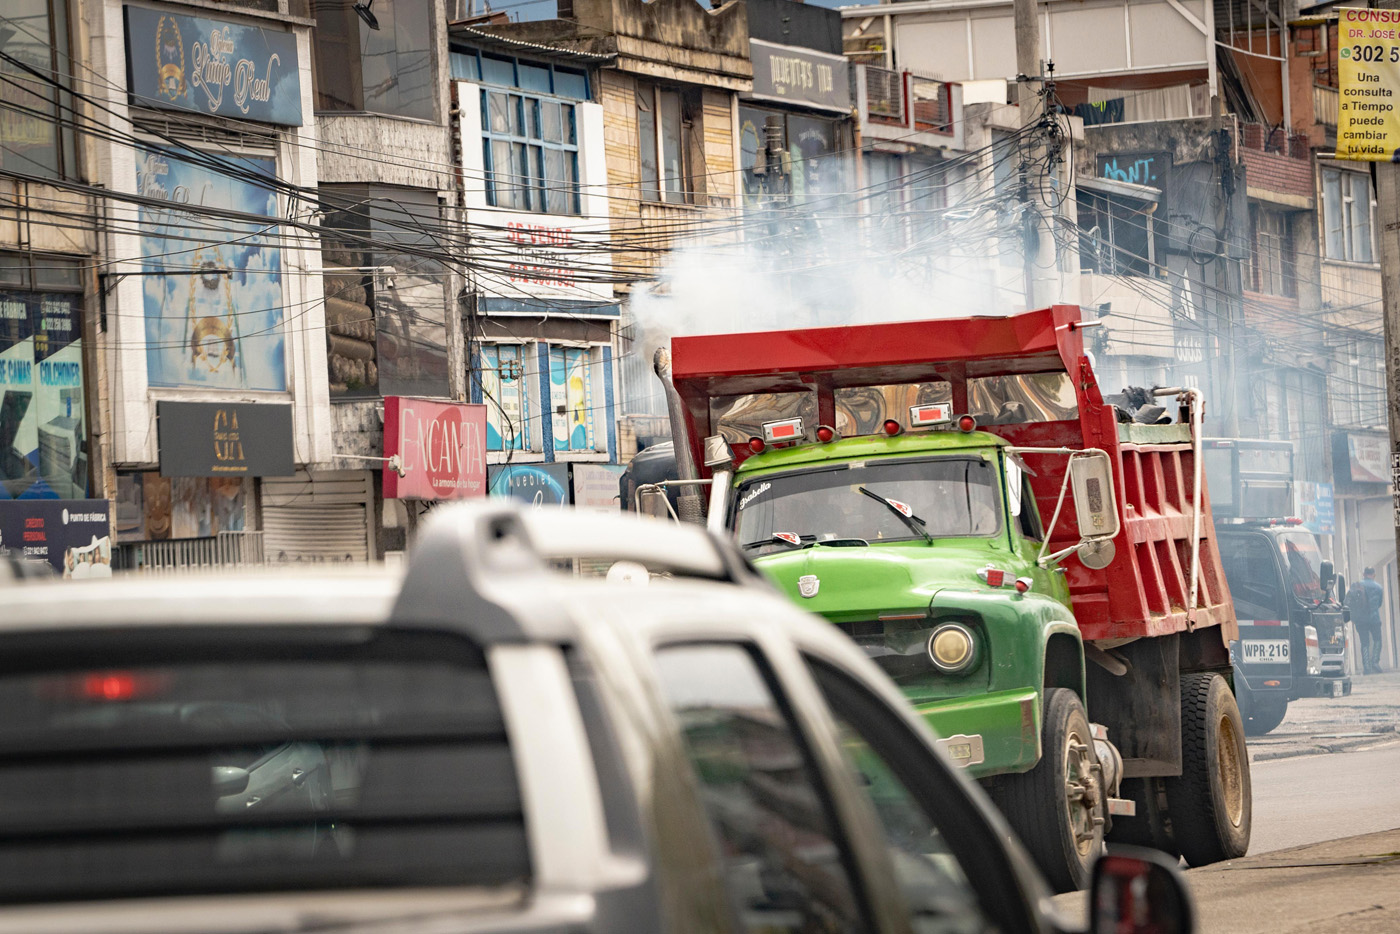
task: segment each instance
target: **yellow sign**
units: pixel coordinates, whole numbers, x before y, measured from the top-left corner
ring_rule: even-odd
[[[1400,161],[1400,83],[1400,10],[1360,9],[1340,9],[1338,13],[1339,76],[1340,94],[1336,158],[1371,161]]]

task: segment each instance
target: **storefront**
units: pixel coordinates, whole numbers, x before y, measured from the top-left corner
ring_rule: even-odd
[[[1392,499],[1390,442],[1385,431],[1348,430],[1334,432],[1332,437],[1334,522],[1333,559],[1338,572],[1349,584],[1359,580],[1365,567],[1373,567],[1386,595],[1385,607],[1382,613],[1383,632],[1382,665],[1388,668],[1400,667],[1400,634],[1397,630],[1398,609],[1395,521],[1397,507]]]
[[[841,56],[803,48],[755,40],[750,41],[754,72],[753,91],[741,96],[739,115],[740,145],[746,206],[756,206],[782,190],[796,204],[848,190],[847,155],[852,143],[850,86],[847,61]],[[778,128],[781,141],[781,165],[775,165],[769,144],[769,125]]]

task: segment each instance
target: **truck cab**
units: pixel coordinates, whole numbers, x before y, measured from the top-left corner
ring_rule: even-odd
[[[1312,696],[1336,697],[1351,694],[1351,681],[1347,663],[1346,612],[1333,592],[1332,564],[1322,558],[1314,534],[1303,527],[1301,519],[1287,515],[1293,511],[1292,443],[1249,439],[1209,439],[1205,441],[1206,470],[1217,493],[1213,501],[1221,562],[1235,602],[1240,638],[1231,644],[1236,692],[1247,730],[1252,736],[1268,733],[1284,719],[1289,701]]]

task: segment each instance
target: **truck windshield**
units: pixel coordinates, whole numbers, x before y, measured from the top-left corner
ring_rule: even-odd
[[[1280,549],[1283,556],[1292,592],[1297,599],[1309,604],[1320,602],[1323,597],[1320,580],[1321,556],[1312,533],[1298,531],[1283,533],[1278,536]]]
[[[996,535],[999,528],[999,503],[995,466],[979,458],[954,458],[948,457],[849,463],[787,474],[761,476],[743,483],[738,489],[736,524],[740,544],[749,554],[759,555],[826,540],[905,541],[922,538],[888,503],[868,494],[908,507],[908,514],[922,522],[932,538]]]

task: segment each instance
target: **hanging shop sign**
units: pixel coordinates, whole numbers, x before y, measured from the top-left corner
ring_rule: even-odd
[[[577,463],[572,465],[572,483],[573,503],[579,508],[589,508],[616,512],[621,509],[620,489],[622,476],[626,468],[622,465]]]
[[[1300,481],[1295,484],[1297,500],[1296,515],[1302,518],[1304,527],[1309,531],[1318,534],[1330,535],[1335,533],[1335,507],[1332,484],[1306,481]]]
[[[1358,483],[1388,483],[1390,479],[1388,438],[1380,434],[1358,433],[1346,433],[1346,448],[1350,481]]]
[[[189,111],[291,126],[302,126],[302,103],[296,38],[291,32],[133,6],[126,6],[126,30],[129,85],[134,104],[148,107]]]
[[[140,216],[147,373],[149,386],[177,388],[212,388],[286,391],[286,377],[281,256],[275,225],[222,219],[216,222],[181,205],[232,210],[268,218],[277,216],[276,192],[250,179],[276,177],[274,160],[221,156],[222,161],[247,175],[236,179],[183,161],[170,150],[137,148],[137,192],[145,198],[169,203],[169,207],[141,206]]]
[[[490,492],[493,497],[513,498],[538,507],[555,506],[563,507],[572,504],[568,465],[564,463],[526,464],[492,465],[490,469]]]
[[[1400,114],[1396,111],[1400,98],[1400,10],[1342,9],[1337,11],[1339,101],[1338,106],[1336,158],[1369,161],[1395,161],[1400,158]]]
[[[386,466],[383,483],[384,497],[425,500],[449,500],[484,497],[487,491],[486,446],[486,405],[445,402],[398,396],[385,397],[384,434],[385,456],[396,461],[404,476]]]
[[[819,109],[848,113],[852,107],[847,61],[844,57],[795,47],[750,40],[754,76],[752,93],[744,96],[762,100],[779,101]]]
[[[60,293],[0,291],[0,499],[79,499],[88,493],[87,433],[85,422],[82,349],[80,337],[80,296]]]
[[[160,476],[165,477],[289,477],[295,472],[292,409],[291,404],[237,403],[190,403],[161,401],[157,406]]]
[[[47,563],[65,578],[107,577],[111,575],[110,502],[104,499],[0,501],[0,556]]]

